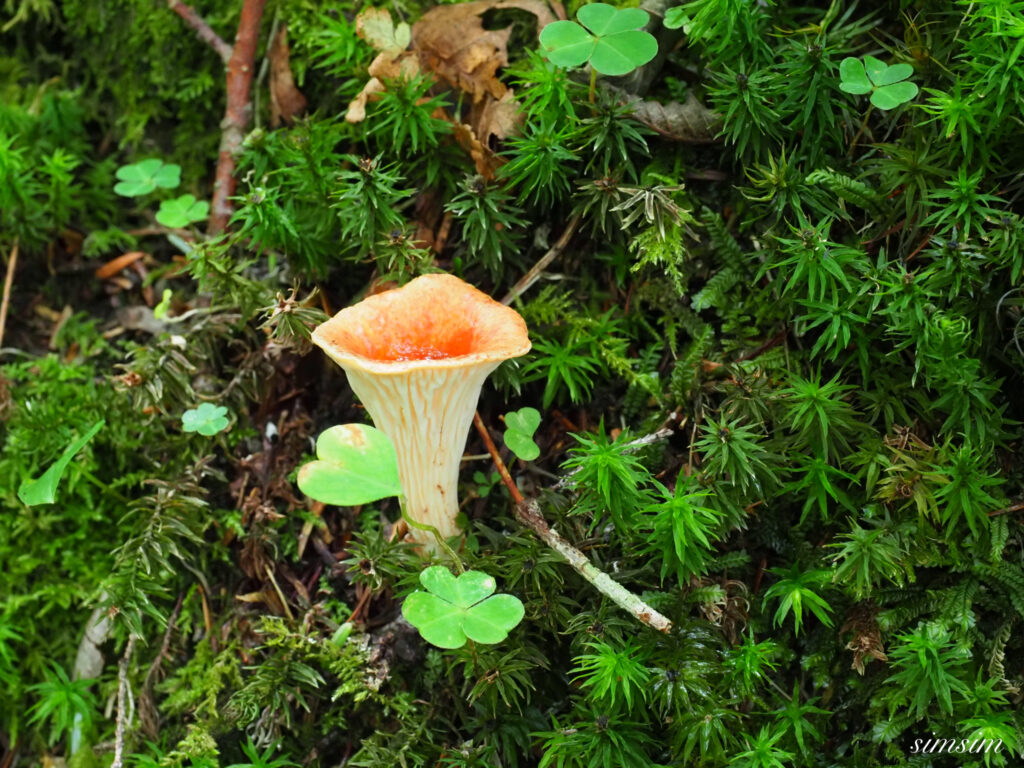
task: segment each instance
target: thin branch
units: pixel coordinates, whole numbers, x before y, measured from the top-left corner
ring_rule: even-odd
[[[532,530],[549,546],[561,555],[573,568],[599,591],[643,623],[659,631],[667,633],[673,628],[671,621],[592,564],[587,557],[550,527],[544,519],[535,500],[525,498],[515,484],[480,416],[477,412],[474,416],[474,424],[481,436],[504,483],[515,501],[515,513],[517,520]],[[648,436],[650,442],[654,441],[653,436]]]
[[[622,449],[627,452],[631,452],[668,438],[674,433],[674,429],[667,427],[662,427],[654,432],[623,444]],[[565,487],[573,476],[579,472],[582,468],[577,468],[562,477],[553,488],[557,490]],[[683,422],[685,425],[685,418]]]
[[[225,42],[194,9],[179,0],[167,0],[168,7],[182,18],[196,33],[199,38],[211,46],[221,58],[226,65],[229,61],[232,54],[232,46]]]
[[[128,667],[134,650],[135,640],[134,635],[130,635],[119,668],[119,681],[117,697],[117,714],[115,736],[115,749],[113,761],[110,768],[123,768],[124,748],[128,721],[130,720],[134,706],[128,678]]]
[[[241,13],[235,44],[227,64],[227,77],[226,86],[227,96],[225,114],[222,124],[222,133],[208,225],[208,234],[215,235],[225,230],[233,212],[233,207],[230,199],[234,194],[236,182],[234,175],[237,155],[240,150],[251,118],[252,108],[250,97],[251,86],[254,74],[255,57],[259,39],[259,31],[266,0],[245,0]]]
[[[8,314],[11,289],[16,268],[19,248],[19,243],[16,237],[8,261],[2,296],[2,302],[0,302],[0,347],[2,347],[6,321]]]
[[[788,326],[781,329],[777,334],[754,350],[737,358],[736,363],[748,361],[755,359],[770,349],[784,341],[788,334],[789,330]]]
[[[581,218],[578,214],[571,219],[566,228],[558,240],[547,252],[506,295],[502,300],[503,304],[510,305],[516,298],[527,290],[537,281],[544,270],[565,248],[581,222]]]
[[[474,413],[474,425],[481,436],[496,468],[517,505],[523,503],[525,499],[513,480],[492,439],[478,412]]]
[[[992,517],[1014,512],[1024,509],[1024,501],[1004,508],[988,512],[986,516]]]
[[[515,511],[516,519],[531,529],[549,546],[565,558],[573,568],[599,591],[643,623],[663,633],[668,633],[672,628],[672,622],[609,576],[595,567],[583,554],[548,525],[541,515],[536,501],[532,499],[516,505]]]

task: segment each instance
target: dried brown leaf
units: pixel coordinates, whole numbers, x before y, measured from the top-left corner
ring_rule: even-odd
[[[502,140],[516,134],[523,121],[524,117],[520,112],[513,96],[513,92],[510,88],[500,99],[494,100],[488,99],[474,106],[471,116],[471,124],[474,132],[483,146],[489,148],[493,146],[492,139]]]
[[[283,122],[290,125],[297,115],[305,110],[307,103],[306,99],[296,86],[290,67],[290,52],[287,41],[287,24],[282,24],[271,44],[268,54],[270,66],[269,85],[271,100],[271,126],[278,126]]]
[[[453,125],[453,134],[458,144],[471,156],[478,174],[488,181],[492,180],[501,162],[491,151],[480,142],[471,126],[465,124],[457,123]]]
[[[507,44],[512,29],[484,30],[481,15],[488,10],[503,8],[517,8],[528,11],[537,17],[539,30],[556,19],[549,8],[539,0],[475,0],[471,2],[434,7],[412,26],[412,44],[423,65],[453,86],[472,95],[474,102],[488,96],[500,100],[508,89],[496,76],[497,71],[508,64]]]
[[[880,628],[876,619],[877,607],[871,602],[856,604],[850,611],[846,621],[839,631],[840,636],[848,632],[852,632],[853,636],[845,649],[853,651],[854,655],[851,667],[861,675],[865,674],[865,662],[869,657],[883,662],[887,660],[881,636]]]
[[[366,118],[366,105],[377,94],[386,90],[385,80],[401,78],[408,79],[416,76],[420,71],[417,59],[408,53],[402,52],[386,51],[380,53],[371,63],[368,69],[371,79],[366,83],[358,96],[350,104],[345,118],[348,123],[358,123]]]

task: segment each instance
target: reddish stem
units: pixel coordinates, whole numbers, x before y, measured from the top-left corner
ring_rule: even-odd
[[[259,38],[259,31],[266,0],[245,0],[241,13],[235,44],[227,64],[227,99],[213,193],[208,229],[208,234],[218,234],[225,230],[234,210],[230,199],[234,194],[236,182],[234,175],[237,154],[242,145],[252,112],[250,93],[255,68],[254,64]]]
[[[474,425],[481,436],[497,470],[517,505],[521,504],[525,499],[517,487],[500,455],[496,446],[491,437],[478,412],[474,413]]]

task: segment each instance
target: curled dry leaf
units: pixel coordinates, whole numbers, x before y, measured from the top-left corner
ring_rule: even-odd
[[[470,122],[481,143],[487,147],[493,146],[492,139],[501,140],[516,134],[523,120],[523,115],[520,113],[510,88],[500,99],[495,100],[489,99],[473,106]]]
[[[291,124],[297,115],[305,110],[307,102],[302,93],[296,87],[290,67],[290,52],[287,41],[287,24],[282,24],[271,44],[268,54],[270,66],[269,85],[271,100],[271,125],[276,127],[282,123]]]
[[[477,173],[487,180],[492,180],[501,164],[500,159],[480,142],[472,128],[468,124],[458,123],[453,123],[453,134],[457,142],[470,156],[474,163]]]
[[[508,63],[507,44],[512,27],[499,30],[485,30],[481,15],[491,9],[516,8],[532,13],[537,19],[538,31],[557,19],[548,6],[540,0],[478,0],[451,6],[439,6],[427,12],[412,28],[412,47],[423,66],[454,87],[473,96],[468,123],[454,123],[454,134],[457,141],[470,155],[479,174],[489,181],[503,162],[493,153],[493,142],[515,134],[522,121],[511,91],[497,76],[499,69]]]
[[[539,0],[475,0],[471,2],[434,7],[412,26],[412,44],[423,65],[453,86],[470,94],[476,102],[486,96],[501,100],[508,88],[496,77],[497,69],[508,65],[507,44],[512,27],[499,30],[487,30],[483,28],[482,14],[491,9],[516,8],[530,12],[537,17],[538,31],[556,19],[548,6]]]
[[[721,116],[704,106],[691,92],[684,103],[672,102],[665,104],[656,101],[644,100],[628,94],[621,89],[605,86],[618,94],[623,102],[632,105],[634,119],[650,127],[663,137],[671,140],[689,143],[712,143],[721,125]]]
[[[496,172],[504,161],[492,151],[493,141],[502,140],[516,133],[523,120],[513,97],[513,93],[510,88],[499,100],[488,98],[472,106],[469,123],[459,123],[452,120],[454,136],[457,142],[472,157],[477,173],[490,182],[495,176]]]
[[[477,172],[490,180],[501,163],[492,150],[493,143],[515,134],[521,122],[512,92],[498,77],[498,70],[508,64],[507,44],[512,29],[485,30],[481,16],[488,10],[518,8],[536,16],[538,32],[546,25],[558,19],[544,0],[474,0],[470,2],[434,7],[410,28],[404,24],[394,25],[387,9],[367,9],[356,17],[356,33],[380,52],[369,68],[370,79],[356,99],[351,102],[345,119],[352,124],[366,119],[366,104],[385,89],[388,79],[410,78],[426,70],[451,86],[472,96],[468,122],[453,121],[456,141],[472,156]],[[564,11],[557,5],[560,17],[564,18]]]
[[[364,86],[361,92],[350,104],[345,118],[348,123],[358,123],[366,118],[366,104],[377,94],[386,90],[386,86],[384,81],[394,79],[410,79],[416,76],[420,71],[417,59],[402,52],[382,51],[371,63],[368,69],[371,78]]]

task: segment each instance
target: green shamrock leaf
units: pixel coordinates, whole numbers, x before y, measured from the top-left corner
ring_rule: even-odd
[[[500,643],[522,619],[525,612],[522,602],[516,597],[506,594],[493,595],[497,585],[492,576],[480,571],[466,571],[457,578],[444,566],[431,566],[420,573],[420,582],[427,591],[414,591],[403,603],[402,614],[420,633],[426,641],[438,647],[448,649],[460,648],[469,639],[482,644]]]
[[[489,477],[479,470],[473,473],[473,482],[477,484],[477,495],[481,498],[486,498],[501,479],[499,473],[493,471]]]
[[[197,201],[194,195],[186,194],[177,198],[163,201],[156,215],[156,220],[161,224],[170,228],[179,228],[187,226],[192,223],[205,219],[209,212],[209,203],[205,201]]]
[[[671,29],[683,28],[684,33],[688,33],[691,20],[684,10],[684,6],[678,6],[669,9],[665,14],[663,23],[666,28]]]
[[[623,75],[652,60],[658,52],[657,39],[642,29],[650,21],[647,12],[637,8],[619,9],[603,3],[591,3],[580,8],[577,14],[578,23],[570,21],[556,21],[545,26],[540,35],[540,42],[545,56],[557,66],[568,67],[580,66],[588,62],[599,74],[613,76]]]
[[[187,432],[198,432],[205,436],[211,436],[222,431],[227,427],[229,422],[227,408],[222,406],[216,406],[211,403],[202,403],[197,408],[186,411],[181,417],[182,429]]]
[[[135,197],[147,194],[158,188],[175,189],[180,183],[180,166],[173,164],[165,164],[160,158],[153,158],[120,167],[116,172],[116,176],[120,181],[114,188],[115,193],[128,197]]]
[[[509,449],[519,458],[525,461],[532,461],[538,458],[540,454],[540,449],[534,441],[533,436],[541,421],[540,413],[535,409],[528,406],[519,410],[505,414],[504,418],[507,428],[504,434],[504,440]]]
[[[856,95],[871,94],[870,101],[876,107],[883,110],[890,110],[913,99],[918,94],[918,85],[907,81],[914,71],[912,65],[904,63],[888,65],[873,56],[865,56],[864,61],[851,57],[844,59],[840,64],[840,90]]]
[[[58,486],[65,470],[73,458],[105,425],[105,421],[101,420],[92,426],[82,437],[68,445],[60,457],[38,478],[34,480],[26,480],[21,483],[17,493],[19,499],[25,504],[29,506],[51,503],[55,501]]]
[[[298,472],[298,487],[308,496],[323,503],[341,506],[351,506],[369,503],[389,496],[398,496],[402,493],[394,447],[390,439],[382,432],[371,426],[362,424],[347,424],[330,427],[318,437],[316,448],[318,460],[303,465]]]

